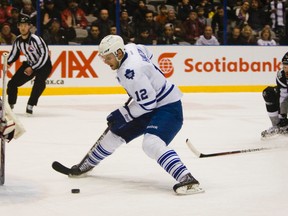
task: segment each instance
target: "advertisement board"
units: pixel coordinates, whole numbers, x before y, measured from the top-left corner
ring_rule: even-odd
[[[154,53],[153,60],[156,65],[162,70],[166,77],[180,87],[183,92],[245,92],[262,91],[265,86],[270,85],[274,85],[276,73],[281,67],[281,61],[282,57],[287,51],[286,47],[276,46],[180,46],[149,46],[148,48]],[[50,50],[50,54],[53,66],[52,72],[46,83],[47,87],[44,93],[49,95],[74,94],[104,94],[125,93],[115,78],[116,72],[111,70],[110,67],[104,64],[98,54],[98,46],[71,46],[49,46]],[[10,66],[8,73],[8,81],[20,66],[22,61],[25,61],[25,56],[21,55],[19,59]],[[27,95],[31,88],[33,80],[19,89],[19,94]],[[1,46],[0,54],[11,51],[11,46]]]

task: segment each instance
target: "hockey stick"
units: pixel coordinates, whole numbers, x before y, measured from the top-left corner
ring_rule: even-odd
[[[257,151],[268,150],[272,148],[259,148],[247,149],[239,150],[229,151],[213,153],[208,154],[204,154],[198,151],[192,144],[189,139],[186,139],[186,143],[190,150],[199,158],[213,157],[218,156],[230,155],[235,154],[244,153],[255,152]]]
[[[71,169],[65,166],[59,162],[58,161],[54,161],[52,164],[52,168],[56,171],[65,175],[71,175],[72,173]],[[107,127],[97,140],[93,146],[90,149],[84,157],[79,164],[83,163],[96,146],[98,146],[99,145],[101,141],[108,132],[109,131],[109,127]],[[125,106],[126,106],[131,102],[132,98],[133,97],[129,97],[129,99],[125,102]]]
[[[6,92],[6,81],[7,65],[8,53],[3,53],[2,56],[3,60],[3,64],[2,83],[2,111],[1,122],[1,126],[3,129],[6,125],[5,124],[5,110]],[[1,133],[1,137],[0,160],[0,185],[3,185],[5,181],[5,144],[5,139],[3,135]]]

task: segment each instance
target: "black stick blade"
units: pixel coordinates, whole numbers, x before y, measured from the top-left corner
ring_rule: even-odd
[[[56,171],[65,175],[70,175],[71,173],[71,169],[63,165],[57,161],[54,161],[52,164],[52,168]]]

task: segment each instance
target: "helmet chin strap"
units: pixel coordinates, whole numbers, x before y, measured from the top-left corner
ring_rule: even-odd
[[[121,61],[123,59],[125,52],[124,54],[122,50],[123,55],[121,59],[118,58],[118,53],[113,53],[118,63],[119,67],[118,68],[120,67]]]
[[[115,55],[117,61],[120,65],[120,63],[122,59],[120,59],[119,60],[118,55]]]

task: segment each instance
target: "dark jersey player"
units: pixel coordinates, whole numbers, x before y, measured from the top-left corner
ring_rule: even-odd
[[[288,52],[282,57],[282,69],[277,72],[276,81],[277,86],[269,86],[263,90],[263,97],[265,101],[268,114],[271,121],[272,125],[269,129],[263,131],[261,134],[262,137],[269,137],[278,134],[288,133],[288,121],[287,117],[288,107]]]

